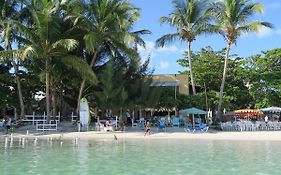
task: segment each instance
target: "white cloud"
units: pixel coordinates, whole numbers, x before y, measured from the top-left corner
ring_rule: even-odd
[[[138,45],[138,51],[142,60],[141,59],[142,63],[150,56],[151,60],[153,57],[153,52],[155,45],[153,42],[149,41],[146,42],[146,46],[145,48],[143,47]]]
[[[174,45],[173,45],[169,47],[164,46],[164,47],[157,48],[157,52],[164,52],[169,53],[173,52],[177,52],[180,50]]]
[[[241,37],[244,38],[250,37],[254,37],[263,38],[272,36],[277,35],[281,35],[281,28],[277,29],[273,30],[275,29],[265,28],[267,27],[262,27],[258,33],[243,33]]]
[[[165,69],[169,68],[169,63],[165,61],[162,61],[161,59],[160,63],[160,67],[159,65],[160,69]]]
[[[149,55],[150,55],[150,58],[153,59],[153,57],[159,54],[172,54],[176,52],[181,52],[175,45],[169,46],[165,46],[161,48],[155,48],[155,42],[151,41],[145,41],[146,45],[145,49],[144,47],[138,46],[138,50],[140,55],[142,59],[142,62],[146,60]]]
[[[271,34],[272,36],[273,30],[271,29],[266,27],[262,27],[256,35],[261,38],[270,36]]]

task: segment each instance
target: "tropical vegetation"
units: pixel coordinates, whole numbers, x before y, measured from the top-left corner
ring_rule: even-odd
[[[190,78],[192,95],[177,94],[176,98],[172,89],[151,87],[153,71],[149,67],[150,56],[148,55],[146,61],[142,61],[138,52],[138,46],[145,47],[143,35],[152,33],[147,29],[135,30],[134,26],[140,17],[140,9],[125,0],[89,0],[85,1],[75,0],[10,0],[0,2],[0,29],[1,33],[0,42],[0,105],[1,113],[5,115],[10,108],[17,109],[17,112],[21,117],[33,111],[46,112],[48,117],[55,116],[59,110],[65,116],[71,111],[79,112],[79,102],[82,97],[86,97],[90,103],[91,111],[100,112],[104,115],[109,111],[117,112],[121,115],[124,110],[136,111],[146,108],[177,108],[196,107],[204,109],[216,109],[220,117],[222,107],[228,110],[251,107],[256,108],[281,105],[281,59],[281,49],[277,48],[244,58],[230,52],[231,46],[237,43],[238,37],[245,33],[259,31],[261,27],[273,27],[269,22],[249,22],[250,17],[263,11],[262,5],[248,0],[226,0],[213,3],[203,0],[172,0],[174,9],[170,15],[161,17],[160,24],[166,23],[175,29],[175,33],[163,35],[156,42],[158,47],[180,40],[188,46],[183,58],[178,60],[179,64],[187,68],[185,72],[179,72]],[[216,51],[210,46],[204,46],[200,51],[194,52],[191,48],[193,42],[202,34],[221,34],[226,40],[226,48]]]

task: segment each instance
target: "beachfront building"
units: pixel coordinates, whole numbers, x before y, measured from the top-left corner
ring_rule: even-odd
[[[188,76],[183,74],[154,74],[156,75],[152,75],[152,81],[151,85],[152,87],[169,89],[174,91],[174,98],[176,99],[179,93],[180,94],[189,95],[189,87],[190,85],[188,80]],[[160,116],[167,116],[171,117],[172,115],[176,115],[177,108],[175,107],[169,109],[167,108],[162,107],[158,109],[150,108],[143,109],[145,110],[140,113],[140,117],[151,118],[151,117]]]
[[[175,91],[175,97],[176,99],[176,94],[179,93],[187,95],[189,95],[189,85],[188,76],[183,74],[157,74],[152,76],[152,81],[153,79],[151,86],[158,87],[164,87],[172,89],[176,90]]]

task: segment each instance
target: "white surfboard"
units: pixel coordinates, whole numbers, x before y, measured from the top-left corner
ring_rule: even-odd
[[[79,115],[80,113],[79,117],[80,115],[80,124],[82,125],[81,130],[88,130],[88,129],[90,122],[90,115],[88,102],[86,98],[82,98],[80,101],[80,110]]]

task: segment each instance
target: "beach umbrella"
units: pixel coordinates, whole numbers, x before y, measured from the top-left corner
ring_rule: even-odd
[[[197,108],[191,107],[193,108],[188,108],[180,110],[179,111],[180,114],[188,115],[191,114],[193,118],[193,128],[195,125],[194,115],[197,115],[195,114],[200,115],[204,115],[202,114],[206,115],[208,113],[205,111]]]
[[[281,108],[279,107],[272,106],[272,107],[265,108],[261,109],[260,110],[265,113],[281,113]]]
[[[234,112],[239,115],[243,115],[248,117],[248,120],[250,116],[258,116],[262,114],[262,111],[261,111],[257,109],[242,109],[238,110],[235,110]]]
[[[194,108],[188,108],[180,110],[179,111],[180,114],[205,114],[206,116],[207,112],[206,111],[196,108],[192,107]]]

